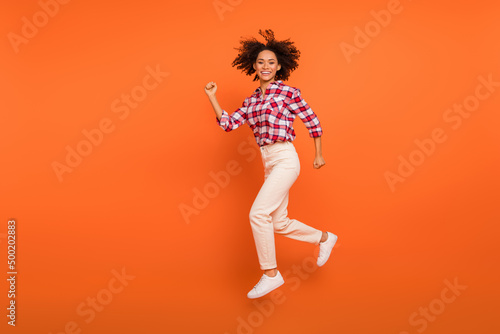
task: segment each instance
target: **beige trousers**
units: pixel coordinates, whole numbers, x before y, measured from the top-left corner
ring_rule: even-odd
[[[274,233],[281,234],[290,238],[316,244],[320,242],[322,231],[313,228],[293,219],[288,218],[287,208],[289,196],[289,190],[299,175],[300,169],[300,162],[294,146],[291,142],[287,141],[267,145],[260,148],[265,171],[265,181],[258,194],[251,208],[249,217],[257,251],[260,266],[262,270],[277,268],[275,249]]]

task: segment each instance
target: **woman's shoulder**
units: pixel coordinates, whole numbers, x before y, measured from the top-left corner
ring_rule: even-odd
[[[286,85],[283,81],[279,80],[275,82],[279,87],[291,90],[296,90],[297,88],[293,86],[287,84]]]
[[[281,94],[284,94],[288,96],[288,97],[292,97],[293,95],[300,94],[300,89],[296,87],[286,84],[281,81],[277,81],[278,89],[280,90]]]

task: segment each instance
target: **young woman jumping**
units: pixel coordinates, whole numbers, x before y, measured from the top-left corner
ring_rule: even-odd
[[[284,280],[277,268],[274,237],[274,233],[313,244],[319,244],[320,248],[317,265],[322,266],[326,263],[337,240],[337,236],[329,232],[323,232],[294,219],[289,219],[287,209],[289,197],[289,190],[299,175],[300,169],[299,158],[292,142],[296,137],[292,126],[296,115],[303,121],[314,141],[315,147],[315,156],[313,167],[318,169],[326,164],[322,156],[321,136],[323,132],[318,118],[301,96],[299,89],[285,85],[282,80],[287,80],[291,72],[297,68],[300,52],[289,39],[281,41],[276,40],[272,30],[260,30],[259,34],[266,39],[265,45],[254,38],[240,40],[239,52],[232,64],[247,75],[255,74],[254,81],[260,80],[260,87],[256,89],[252,95],[244,100],[242,107],[230,115],[219,105],[216,96],[217,86],[215,82],[209,82],[205,87],[205,91],[215,112],[219,126],[226,131],[234,130],[245,123],[249,124],[260,150],[264,166],[265,180],[251,208],[249,217],[257,251],[260,267],[264,272],[260,280],[248,294],[248,298],[260,298],[283,284]]]

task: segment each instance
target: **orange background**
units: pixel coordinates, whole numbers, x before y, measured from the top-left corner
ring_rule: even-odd
[[[342,42],[354,45],[355,27],[362,29],[374,19],[371,12],[387,9],[388,0],[344,2],[318,1],[220,0],[229,7],[219,16],[212,1],[69,1],[16,52],[7,37],[10,32],[20,35],[24,16],[30,20],[42,9],[36,0],[4,3],[0,12],[2,41],[0,142],[2,157],[0,180],[0,259],[5,274],[7,219],[17,219],[17,327],[6,325],[7,281],[0,282],[1,333],[62,333],[68,321],[75,321],[82,333],[417,333],[492,333],[498,331],[499,251],[500,86],[455,130],[442,118],[446,111],[475,93],[479,75],[500,82],[500,4],[494,1],[400,1],[400,12],[348,61],[339,47]],[[291,191],[289,215],[340,237],[329,264],[306,275],[291,271],[317,256],[317,247],[280,237],[276,238],[279,269],[289,275],[278,304],[268,295],[255,304],[245,296],[261,275],[248,219],[249,210],[263,180],[262,164],[248,126],[227,134],[219,128],[202,87],[210,80],[219,83],[218,98],[224,109],[233,112],[258,84],[231,67],[240,36],[257,36],[258,29],[273,28],[278,39],[291,38],[302,52],[300,66],[287,83],[299,87],[324,127],[323,151],[327,166],[313,170],[314,147],[303,124],[297,119],[295,145],[302,163],[302,173]],[[397,173],[400,155],[406,159],[418,148],[414,141],[428,139],[435,128],[442,128],[447,138],[392,192],[383,173]],[[114,126],[71,173],[64,173],[60,182],[52,166],[54,161],[65,164],[67,145],[74,149],[85,138],[81,131],[95,129],[104,118]],[[76,311],[79,304],[103,291],[122,267],[133,278],[89,323]],[[142,84],[148,68],[158,67],[169,74],[122,120],[110,105]],[[233,159],[239,168],[226,186],[214,188],[210,172],[220,173]],[[455,300],[439,310],[441,293],[455,278],[465,288]],[[186,220],[180,209],[193,205],[196,191],[213,191]],[[412,314],[430,306],[439,311],[431,321],[420,315],[411,321]]]

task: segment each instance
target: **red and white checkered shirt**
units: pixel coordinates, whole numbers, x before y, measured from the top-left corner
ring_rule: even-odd
[[[322,129],[318,118],[301,96],[299,89],[285,85],[282,81],[276,81],[269,84],[266,90],[265,98],[263,101],[260,87],[255,90],[253,94],[245,99],[241,108],[240,108],[230,115],[223,110],[221,118],[217,121],[221,128],[228,132],[237,128],[246,122],[248,123],[253,132],[258,145],[263,146],[279,141],[293,141],[295,138],[295,132],[292,126],[296,115],[302,120],[309,131],[310,137],[318,137],[322,135]]]

